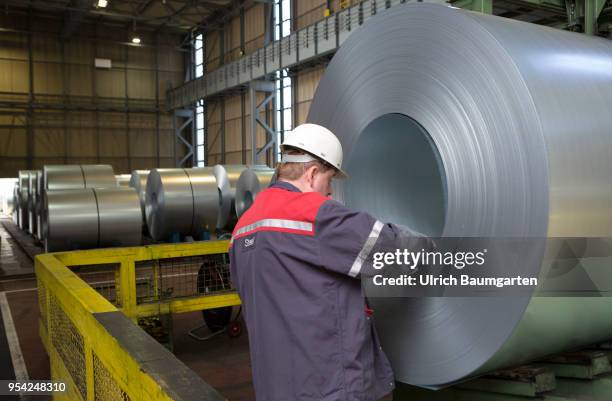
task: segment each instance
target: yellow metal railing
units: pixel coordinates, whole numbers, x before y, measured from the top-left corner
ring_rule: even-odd
[[[203,267],[210,258],[226,257],[228,241],[208,241],[186,244],[176,244],[69,252],[38,255],[36,261],[40,310],[40,336],[49,355],[52,379],[67,382],[68,392],[56,395],[55,400],[132,400],[188,400],[191,394],[200,394],[199,399],[222,400],[223,398],[159,344],[142,332],[133,322],[142,317],[236,305],[240,303],[238,296],[227,285],[225,280],[217,280],[224,285],[211,289],[210,282],[205,283],[201,281]],[[80,277],[101,267],[110,273],[111,281],[95,281],[89,284]],[[176,292],[177,287],[185,288],[192,281],[196,281],[195,291]],[[224,274],[217,266],[207,277],[217,278]],[[145,296],[138,297],[138,285],[151,289]],[[179,380],[173,381],[177,371],[184,371]],[[137,265],[148,273],[139,276]]]

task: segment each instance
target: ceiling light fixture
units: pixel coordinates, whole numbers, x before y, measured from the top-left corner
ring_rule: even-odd
[[[141,43],[141,39],[137,36],[134,36],[131,40],[132,43],[135,44],[139,44]]]
[[[96,7],[101,8],[106,8],[108,4],[108,0],[97,0],[96,5]]]

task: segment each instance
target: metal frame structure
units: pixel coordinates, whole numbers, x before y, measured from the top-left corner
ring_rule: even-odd
[[[198,99],[219,95],[228,90],[241,86],[248,86],[249,82],[262,78],[276,71],[315,61],[336,51],[351,33],[378,12],[407,3],[417,2],[415,0],[365,0],[356,5],[340,11],[313,24],[294,32],[288,36],[268,44],[252,53],[210,72],[204,77],[187,82],[181,86],[167,92],[167,106],[172,109],[192,104]],[[598,32],[596,21],[607,0],[502,0],[493,2],[493,0],[456,0],[451,2],[454,6],[531,22],[544,24],[562,28],[571,28],[572,21],[579,21],[585,33],[592,35]],[[435,2],[446,3],[441,0],[431,0]]]
[[[189,108],[178,109],[173,111],[173,124],[175,140],[175,157],[176,167],[190,167],[187,162],[191,161],[191,165],[196,165],[197,163],[195,149],[195,111],[193,107]],[[186,151],[181,158],[181,146],[185,147]]]
[[[224,398],[161,345],[135,324],[139,318],[238,305],[240,301],[236,293],[223,288],[217,292],[202,292],[197,288],[196,294],[183,296],[160,291],[163,283],[158,279],[175,275],[171,270],[170,275],[152,274],[148,279],[157,297],[147,298],[138,297],[139,265],[143,263],[155,273],[174,266],[162,263],[169,260],[182,260],[195,257],[216,257],[227,253],[228,241],[209,241],[197,243],[81,251],[39,255],[36,259],[36,269],[40,315],[39,333],[50,360],[52,380],[67,383],[67,392],[54,395],[55,400],[108,400],[157,401],[205,399],[219,401]],[[101,269],[111,272],[108,287],[113,289],[113,299],[108,299],[82,279],[83,275]],[[187,275],[193,282],[197,275]],[[90,284],[100,286],[100,282]],[[78,270],[79,276],[72,270]]]
[[[250,82],[249,88],[251,111],[251,134],[252,138],[251,155],[252,164],[259,164],[259,157],[266,154],[269,149],[276,149],[276,132],[274,128],[276,125],[275,113],[273,113],[272,122],[272,127],[259,117],[260,112],[266,112],[266,106],[271,102],[274,104],[274,110],[276,110],[276,87],[274,82],[270,81],[261,81],[255,80]],[[261,149],[257,149],[257,125],[262,127],[266,134],[266,143]],[[266,94],[264,99],[261,103],[257,104],[257,92],[263,92]]]

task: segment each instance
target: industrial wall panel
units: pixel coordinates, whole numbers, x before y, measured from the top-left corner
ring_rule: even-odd
[[[296,29],[300,29],[314,23],[324,17],[323,13],[326,6],[326,0],[301,0],[293,3],[297,6],[294,13],[296,21],[295,22]]]
[[[156,90],[155,89],[156,84],[154,71],[146,70],[134,70],[130,69],[127,73],[127,79],[128,97],[139,99],[155,99]]]
[[[109,157],[127,157],[128,155],[127,151],[128,143],[127,133],[125,129],[117,129],[99,128],[100,141],[99,148],[100,158]]]
[[[35,129],[34,136],[34,147],[33,156],[38,157],[44,157],[51,156],[60,157],[65,155],[66,137],[66,133],[63,127],[47,127],[39,126]]]
[[[151,67],[155,65],[155,48],[149,44],[145,46],[128,46],[127,49],[128,54],[127,55],[128,64],[130,68],[151,69]],[[153,39],[152,35],[147,35],[143,33],[139,33],[140,38],[141,36],[142,43],[153,43]]]
[[[96,69],[94,75],[95,79],[96,95],[101,97],[118,98],[125,98],[126,92],[125,77],[125,73],[123,70],[115,69],[108,70]]]
[[[85,157],[96,158],[98,149],[98,134],[96,130],[91,128],[81,128],[77,129],[72,129],[68,130],[68,157],[72,158],[79,157]]]
[[[175,87],[184,80],[184,52],[177,50],[182,40],[178,35],[141,33],[144,43],[142,47],[126,46],[118,42],[127,42],[130,33],[125,28],[111,29],[105,24],[82,23],[79,31],[69,40],[61,42],[58,35],[62,25],[61,19],[18,16],[10,12],[0,15],[0,26],[7,29],[33,30],[31,37],[32,73],[33,81],[30,83],[28,35],[24,33],[1,32],[0,38],[0,101],[27,102],[30,98],[28,92],[33,88],[34,114],[28,121],[29,128],[18,127],[18,123],[0,122],[0,155],[13,161],[0,164],[0,177],[16,175],[16,168],[37,167],[51,163],[98,161],[98,155],[105,157],[116,168],[136,164],[135,158],[139,157],[137,165],[148,168],[157,166],[157,134],[156,119],[160,117],[160,143],[165,143],[166,149],[159,149],[160,163],[174,164],[174,134],[171,124],[164,129],[162,120],[169,121],[168,115],[163,117],[154,110],[156,95],[164,106],[167,88]],[[125,111],[116,113],[92,111],[109,107],[124,109],[128,108],[149,109],[151,113],[143,113],[142,118],[147,120],[146,124],[130,125],[128,144]],[[94,57],[111,59],[112,68],[108,70],[94,68]],[[26,133],[32,131],[32,153],[28,159]],[[66,105],[84,111],[48,112]],[[19,124],[26,124],[24,115],[18,117]],[[10,108],[20,113],[24,108]],[[153,163],[147,166],[141,165],[146,162]]]
[[[184,58],[188,53],[177,51],[176,44],[174,46],[170,46],[163,44],[157,46],[157,57],[158,67],[160,71],[174,71],[183,73],[182,65],[183,67]],[[158,37],[158,41],[162,40],[163,36]]]
[[[60,63],[52,62],[33,62],[33,79],[35,83],[36,93],[62,95],[64,92],[64,69]]]
[[[24,60],[28,60],[27,35],[18,33],[2,32],[2,35],[0,35],[0,58],[3,59]]]
[[[34,61],[41,61],[56,62],[58,63],[62,61],[62,49],[61,42],[53,37],[48,37],[40,35],[33,35],[32,40],[32,55]],[[23,46],[27,49],[27,43]],[[27,58],[27,52],[24,56]]]
[[[174,134],[172,130],[164,129],[166,130],[160,130],[160,138],[159,136],[160,144],[160,157],[164,158],[174,158],[174,147],[175,139]]]
[[[26,129],[16,125],[14,128],[0,128],[0,158],[5,157],[25,157],[27,154],[27,150]]]
[[[92,96],[93,94],[92,84],[91,83],[93,78],[92,67],[83,65],[70,64],[72,65],[67,66],[68,72],[68,94],[72,96]]]
[[[265,8],[263,4],[258,4],[252,7],[251,7],[245,11],[244,25],[245,31],[245,54],[249,54],[260,48],[264,45],[265,19]]]
[[[15,92],[24,93],[28,92],[29,88],[28,62],[15,60],[0,59],[0,71],[3,71],[0,75],[0,92]]]
[[[94,50],[93,42],[77,38],[75,40],[65,41],[64,44],[64,61],[68,63],[75,63],[79,64],[86,63],[92,66],[94,55],[95,55]]]

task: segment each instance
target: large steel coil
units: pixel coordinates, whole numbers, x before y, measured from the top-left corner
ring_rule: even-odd
[[[28,197],[27,201],[28,219],[28,232],[32,235],[36,236],[37,232],[37,204],[39,195],[38,192],[38,180],[41,174],[41,170],[37,170],[29,173],[28,186]]]
[[[84,188],[84,182],[83,173],[80,165],[47,165],[43,167],[43,190],[72,189],[77,189]]]
[[[145,200],[145,210],[148,230],[154,240],[167,240],[173,235],[192,235],[197,236],[206,231],[214,231],[219,209],[219,197],[213,169],[209,167],[202,168],[182,169],[155,169],[150,171],[147,181]]]
[[[99,227],[99,247],[127,246],[136,245],[140,245],[142,237],[142,223],[139,197],[135,189],[127,187],[119,188],[100,188],[94,189],[96,197],[98,209]]]
[[[219,200],[220,204],[216,227],[219,229],[231,227],[236,223],[236,213],[234,201],[236,188],[240,175],[248,166],[243,165],[215,165],[213,168],[217,183],[217,187],[219,192]]]
[[[346,156],[344,165],[351,179],[335,183],[335,196],[351,207],[368,211],[382,220],[403,224],[432,236],[500,238],[612,237],[612,157],[612,73],[612,42],[584,35],[438,5],[418,4],[399,6],[378,15],[353,32],[334,57],[319,84],[307,121],[327,126],[340,137]],[[378,332],[399,381],[424,386],[441,386],[501,367],[517,365],[547,355],[612,338],[612,299],[606,296],[564,298],[519,296],[506,298],[419,298],[371,299]],[[499,268],[512,270],[512,263],[532,263],[543,278],[549,275],[544,256],[556,259],[552,240],[548,240],[532,260],[502,259]],[[595,285],[610,285],[610,258],[603,257],[597,274],[590,276]],[[585,268],[579,263],[568,271]]]
[[[46,165],[43,169],[43,190],[91,188],[111,188],[119,186],[114,173],[113,167],[109,165]]]
[[[25,231],[29,231],[29,211],[28,207],[29,191],[29,183],[31,174],[35,174],[35,170],[19,170],[18,175],[19,211],[20,215],[18,220],[20,228]]]
[[[145,202],[146,192],[146,188],[147,178],[149,174],[150,170],[133,170],[130,179],[129,186],[133,188],[137,191],[139,198],[141,207],[142,215],[143,226],[147,227],[146,226]]]
[[[252,204],[260,191],[264,189],[269,185],[273,178],[275,170],[265,166],[255,165],[257,166],[251,166],[242,172],[237,183],[235,194],[235,207],[237,217],[240,217]]]
[[[14,224],[19,227],[20,206],[19,202],[20,198],[18,182],[17,180],[13,189],[13,208],[12,219]]]
[[[47,220],[44,244],[47,252],[115,246],[135,246],[141,244],[141,217],[138,196],[133,188],[87,188],[85,189],[76,189],[49,191],[44,200],[47,213]]]
[[[119,175],[115,175],[116,182],[117,186],[122,187],[129,187],[130,185],[131,178],[131,174],[121,174]]]
[[[81,165],[81,169],[83,174],[85,188],[111,188],[118,187],[113,168],[111,165]]]
[[[43,198],[43,176],[44,174],[42,170],[39,170],[37,174],[36,185],[36,192],[37,194],[34,207],[35,208],[36,222],[36,230],[35,237],[38,239],[42,239],[42,226],[43,204],[42,200]]]
[[[209,167],[201,167],[199,168],[185,169],[190,180],[193,196],[193,218],[192,233],[198,234],[204,231],[214,232],[218,216],[219,204],[219,194],[217,190],[217,186],[216,179],[213,173],[213,168]]]
[[[94,188],[116,188],[118,185],[114,173],[113,167],[109,165],[47,165],[43,167],[41,189],[41,203],[40,218],[41,234],[40,238],[44,239],[49,229],[45,227],[47,223],[47,212],[45,198],[49,192],[60,190]]]

